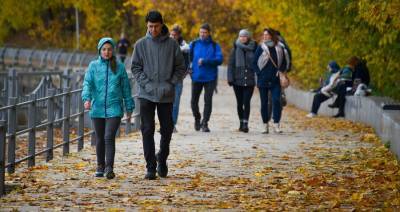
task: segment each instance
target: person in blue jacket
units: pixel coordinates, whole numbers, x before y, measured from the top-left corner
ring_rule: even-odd
[[[283,45],[280,44],[279,39],[276,32],[269,28],[265,28],[263,34],[263,41],[256,50],[253,62],[253,69],[256,73],[257,77],[257,86],[259,90],[261,102],[261,111],[263,123],[265,124],[265,131],[262,133],[269,133],[269,127],[268,123],[269,119],[268,114],[268,92],[271,91],[272,98],[272,102],[273,122],[274,120],[273,128],[276,133],[281,133],[280,123],[282,111],[281,98],[281,88],[279,78],[279,72],[284,72],[288,70],[287,62],[288,60],[288,54]]]
[[[102,177],[105,175],[109,180],[115,177],[113,169],[114,165],[115,147],[115,137],[124,113],[124,106],[129,121],[132,112],[135,106],[131,93],[131,88],[126,70],[124,64],[118,61],[114,55],[115,43],[111,38],[101,38],[97,46],[99,55],[98,59],[91,61],[85,74],[83,85],[82,98],[85,109],[90,110],[90,116],[93,122],[96,138],[97,169],[95,175],[97,177]]]
[[[210,35],[211,31],[211,28],[209,24],[205,23],[200,27],[199,38],[190,43],[190,54],[192,85],[191,107],[195,121],[194,129],[198,132],[201,128],[203,132],[210,132],[208,125],[212,110],[212,102],[213,92],[216,86],[218,73],[218,66],[222,64],[223,60],[223,56],[221,50],[220,45],[215,42]],[[202,122],[198,104],[203,87],[205,92],[204,97],[204,106],[203,119]]]

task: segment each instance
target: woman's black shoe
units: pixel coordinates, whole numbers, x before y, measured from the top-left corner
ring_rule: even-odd
[[[244,133],[248,133],[249,131],[248,124],[249,123],[245,122],[244,121],[242,130]]]
[[[112,171],[110,171],[106,173],[106,177],[107,179],[111,179],[115,178],[115,173]]]
[[[241,131],[243,131],[243,125],[244,125],[243,121],[240,121],[240,126],[238,130]]]

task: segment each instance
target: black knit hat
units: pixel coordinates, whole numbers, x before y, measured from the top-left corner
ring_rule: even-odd
[[[200,29],[204,29],[208,31],[209,32],[211,32],[211,26],[207,23],[205,23],[201,25]]]

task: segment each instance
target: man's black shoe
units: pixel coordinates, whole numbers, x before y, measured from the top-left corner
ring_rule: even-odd
[[[334,103],[333,104],[329,104],[328,107],[331,108],[338,108],[338,105]]]
[[[158,176],[163,178],[167,177],[168,173],[168,167],[166,161],[161,161],[158,154],[156,155],[157,163],[157,170],[156,168]]]
[[[201,129],[202,127],[202,132],[210,132],[210,128],[209,130],[208,125],[207,123],[203,123]]]
[[[334,116],[332,117],[337,118],[344,117],[345,116],[344,113],[339,113]]]
[[[200,120],[197,120],[196,118],[194,126],[196,131],[199,131],[201,127]]]
[[[168,173],[168,167],[166,162],[161,163],[160,161],[157,166],[157,172],[158,176],[163,178],[167,177]]]
[[[147,171],[147,172],[144,178],[148,180],[154,180],[158,177],[156,177],[156,173],[154,172]]]

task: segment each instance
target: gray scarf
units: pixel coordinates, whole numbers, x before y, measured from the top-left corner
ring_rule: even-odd
[[[235,66],[238,68],[243,68],[251,67],[251,64],[254,57],[254,51],[257,46],[256,45],[255,41],[252,40],[246,44],[241,43],[238,38],[235,43],[236,47],[235,54]],[[246,51],[246,55],[245,53]]]

